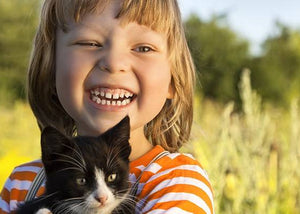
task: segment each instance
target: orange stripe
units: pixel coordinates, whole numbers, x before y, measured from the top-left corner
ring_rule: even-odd
[[[24,201],[25,198],[28,191],[29,190],[24,190],[12,189],[10,193],[10,200],[23,201]]]
[[[133,173],[134,174],[136,178],[140,175],[141,171],[140,169],[136,168],[132,168],[131,170],[130,168],[130,173]]]
[[[165,150],[161,147],[162,146],[157,145],[155,146],[154,146],[152,150],[151,150],[147,153],[141,157],[140,157],[137,159],[130,162],[130,168],[135,168],[140,165],[144,165],[145,166],[150,163],[153,158],[161,152]]]
[[[23,164],[17,167],[18,168],[27,167],[31,166],[36,167],[43,167],[43,166],[42,162],[38,161],[34,161],[36,162],[31,162]]]
[[[10,192],[5,188],[3,188],[1,194],[2,199],[7,203],[9,203],[10,197]]]
[[[162,209],[167,210],[172,208],[173,207],[177,207],[185,211],[200,214],[207,214],[204,210],[193,203],[192,203],[189,201],[184,200],[182,201],[173,201],[169,202],[157,203],[151,208],[151,210],[160,209]],[[212,214],[212,211],[211,212]]]
[[[168,167],[170,166],[170,162],[172,162],[172,165],[186,165],[184,164],[193,165],[197,165],[203,168],[199,162],[197,160],[185,155],[181,154],[179,155],[173,159],[168,156],[166,156],[163,158],[157,161],[157,163],[160,163],[165,164],[164,167]]]
[[[207,204],[211,211],[213,210],[213,206],[211,201],[209,197],[206,192],[201,189],[191,185],[185,184],[175,184],[177,185],[167,187],[162,189],[159,191],[151,195],[151,197],[146,200],[150,201],[148,200],[158,199],[164,196],[164,194],[171,193],[171,192],[176,193],[190,193],[195,195],[199,197]],[[167,204],[170,203],[174,203],[172,202],[163,202]],[[169,208],[173,206],[169,205],[171,206]],[[141,199],[140,196],[139,198]]]
[[[5,212],[0,208],[0,214],[7,214],[9,213]],[[12,214],[12,213],[11,212],[11,214]]]
[[[196,179],[206,184],[210,189],[212,192],[212,188],[209,181],[207,179],[197,172],[188,170],[177,169],[171,172],[171,173],[163,175],[159,177],[158,177],[152,181],[147,183],[147,186],[154,187],[158,185],[160,183],[165,180],[171,179],[177,177],[187,177]],[[141,183],[143,183],[147,182],[149,178],[145,178],[144,175],[141,179]],[[150,187],[149,189],[151,189]]]
[[[37,174],[38,173],[27,171],[18,171],[20,172],[15,172],[11,177],[10,179],[13,180],[30,181],[33,181],[35,177]]]
[[[36,195],[38,197],[45,193],[45,187],[43,186],[41,187],[40,187]]]

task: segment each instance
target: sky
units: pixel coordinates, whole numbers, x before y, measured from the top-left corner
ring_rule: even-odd
[[[249,40],[251,45],[251,50],[254,54],[260,52],[260,44],[270,35],[275,32],[275,21],[278,20],[287,25],[296,29],[300,29],[300,0],[178,0],[183,18],[187,18],[190,13],[197,13],[202,19],[207,20],[214,14],[226,13],[229,26],[236,32],[243,37]]]

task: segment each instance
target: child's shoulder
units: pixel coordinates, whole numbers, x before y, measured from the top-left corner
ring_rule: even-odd
[[[178,208],[178,210],[184,210],[189,212],[198,213],[205,211],[205,213],[213,213],[213,195],[211,185],[207,174],[201,165],[191,154],[179,153],[170,153],[147,165],[140,165],[140,170],[143,171],[142,174],[137,194],[139,201],[137,206],[145,212],[161,209],[175,209],[174,207]],[[184,208],[189,207],[187,210]]]
[[[26,163],[22,164],[14,168],[8,179],[7,179],[1,192],[0,199],[0,212],[1,214],[1,210],[5,213],[9,213],[11,209],[12,210],[16,209],[18,203],[24,201],[24,199],[33,181],[38,173],[41,169],[43,165],[40,159]]]
[[[43,166],[42,161],[40,159],[36,159],[38,160],[35,160],[21,164],[20,165],[15,167],[15,171],[17,169],[27,168],[29,167],[33,167],[42,168]]]
[[[43,166],[41,160],[37,160],[29,162],[28,162],[15,167],[11,174],[10,175],[6,183],[5,182],[5,186],[9,191],[12,189],[27,190],[34,179]]]
[[[162,153],[165,153],[164,149],[160,146],[156,146],[150,152],[146,154],[138,160],[134,161],[131,165],[131,171],[138,177],[141,172],[144,175],[141,177],[147,177],[149,178],[153,176],[158,177],[163,174],[166,174],[169,178],[173,175],[177,177],[178,176],[188,173],[193,173],[200,174],[208,180],[208,176],[202,166],[191,154],[183,153],[168,153],[157,159],[155,158]]]
[[[152,179],[154,179],[154,177],[161,177],[162,175],[166,175],[169,179],[177,177],[181,177],[198,179],[203,180],[209,180],[208,176],[206,172],[203,168],[199,161],[194,158],[191,154],[183,153],[171,153],[156,161],[155,164],[159,165],[159,170],[154,174]],[[158,167],[154,165],[149,167],[151,171],[151,167],[157,168]]]
[[[42,161],[40,160],[33,160],[35,161],[28,162],[15,167],[11,174],[11,177],[14,176],[22,175],[20,179],[23,180],[29,179],[25,176],[24,178],[24,174],[29,174],[33,173],[35,175],[40,171],[43,166]],[[29,180],[31,180],[30,178]]]

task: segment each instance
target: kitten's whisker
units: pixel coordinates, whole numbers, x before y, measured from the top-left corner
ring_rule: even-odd
[[[118,154],[119,154],[119,150],[118,149],[115,153],[114,151],[116,148],[117,147],[113,147],[109,149],[109,152],[107,160],[107,166],[110,168],[112,168],[111,164],[114,163],[114,158],[115,160]],[[112,156],[113,155],[115,156]]]
[[[65,168],[57,171],[57,172],[61,172],[69,170],[76,170],[81,172],[85,172],[81,170],[83,169],[80,168],[80,169],[77,167],[67,167],[69,168]]]
[[[82,151],[81,150],[77,144],[75,142],[75,145],[77,149],[73,148],[73,149],[77,155],[77,156],[81,161],[84,166],[84,169],[86,169],[86,163],[83,157]]]
[[[82,172],[85,172],[83,168],[75,163],[71,161],[63,159],[58,159],[54,161],[56,162],[60,162],[67,163],[74,166],[75,167]]]
[[[60,153],[53,153],[56,154],[59,156],[61,156],[74,161],[75,162],[79,165],[84,169],[86,168],[84,165],[85,161],[83,164],[82,161],[76,159],[69,155],[64,154]]]
[[[109,163],[106,165],[109,167],[111,167],[110,165],[112,164],[110,163],[115,163],[115,161],[113,161],[117,159],[117,157],[119,157],[122,150],[123,149],[124,149],[123,147],[119,148],[121,147],[112,147],[110,148],[109,159],[108,157]]]
[[[54,192],[48,195],[37,198],[35,202],[36,203],[43,200],[47,199],[58,193],[57,191],[55,192]]]
[[[59,161],[69,163],[76,166],[80,168],[81,168],[84,172],[86,168],[85,168],[81,162],[74,158],[68,155],[63,154],[59,153],[53,153],[64,158],[67,158],[65,159],[57,159],[54,161]]]

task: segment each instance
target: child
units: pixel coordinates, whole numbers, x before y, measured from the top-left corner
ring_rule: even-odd
[[[192,105],[194,80],[194,68],[184,35],[177,0],[172,0],[46,0],[43,5],[40,24],[35,39],[28,77],[28,94],[29,102],[41,129],[47,126],[53,126],[69,136],[80,135],[89,135],[96,136],[118,123],[124,116],[129,115],[131,122],[130,144],[132,148],[130,168],[130,181],[137,186],[137,213],[213,213],[213,201],[212,190],[207,175],[200,165],[192,156],[176,153],[183,143],[188,141],[191,129],[193,112]],[[41,161],[35,161],[15,168],[1,192],[0,213],[8,213],[15,209],[17,203],[24,201],[29,188],[42,167]],[[44,192],[43,184],[37,192],[37,197]]]

